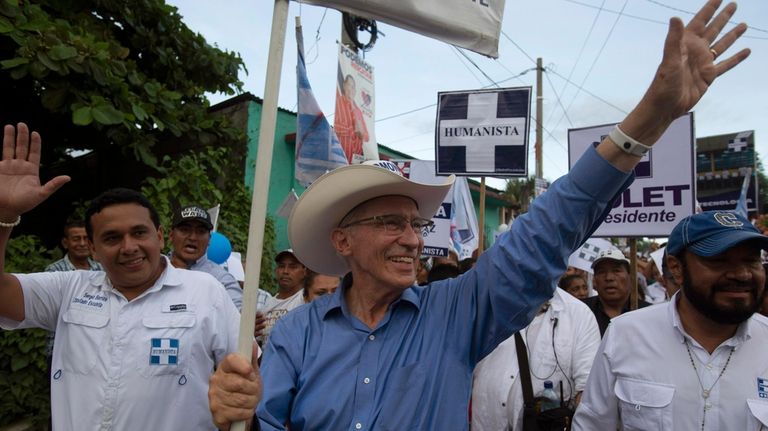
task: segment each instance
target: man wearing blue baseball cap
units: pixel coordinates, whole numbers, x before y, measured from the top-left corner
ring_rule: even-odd
[[[761,263],[761,250],[768,249],[768,237],[762,234],[744,217],[734,212],[705,212],[684,218],[671,232],[667,248],[667,263],[674,280],[683,287],[669,302],[620,316],[612,320],[596,357],[583,398],[575,417],[573,430],[620,429],[683,429],[688,430],[763,429],[768,423],[768,319],[756,313],[765,297],[765,272]]]

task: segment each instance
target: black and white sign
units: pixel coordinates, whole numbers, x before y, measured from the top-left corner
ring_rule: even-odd
[[[438,106],[436,126],[436,171],[438,175],[455,174],[461,176],[494,176],[527,177],[528,141],[530,122],[531,87],[449,92],[438,93]]]
[[[683,218],[695,212],[695,183],[693,114],[689,113],[674,121],[653,147],[641,160],[635,168],[635,182],[615,200],[612,210],[594,234],[595,237],[612,237],[616,236],[631,237],[638,236],[659,237],[668,236],[674,226]],[[616,124],[569,130],[569,166],[572,167],[589,146],[597,146]]]

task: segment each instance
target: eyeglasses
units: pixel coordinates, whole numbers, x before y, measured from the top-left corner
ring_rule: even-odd
[[[408,226],[416,233],[421,234],[424,229],[427,229],[434,225],[433,221],[418,217],[409,220],[406,216],[392,214],[386,215],[375,216],[354,221],[340,227],[345,228],[357,225],[371,225],[376,227],[383,228],[386,233],[396,235],[403,234]]]

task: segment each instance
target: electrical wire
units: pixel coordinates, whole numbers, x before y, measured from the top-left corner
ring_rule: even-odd
[[[573,104],[579,95],[584,85],[588,79],[607,45],[610,40],[613,33],[627,5],[629,0],[625,0],[620,12],[617,16],[597,54],[595,57],[586,74],[582,80],[581,85],[570,101],[567,108],[570,109]],[[557,128],[560,124],[566,113],[564,109],[564,115],[559,118],[554,127]]]
[[[456,51],[460,54],[468,61],[489,81],[496,87],[498,88],[499,87],[498,83],[494,80],[476,63],[461,49],[455,46],[453,46]]]
[[[645,0],[648,2],[664,8],[679,12],[685,13],[691,15],[695,15],[695,12],[690,11],[668,5],[657,0]],[[749,29],[760,32],[768,33],[768,30],[767,30],[752,26],[748,26]],[[732,21],[727,22],[733,25],[737,25],[740,23]]]
[[[589,29],[583,41],[576,59],[571,68],[568,75],[569,81],[572,77],[574,72],[580,61],[582,57],[587,44],[597,23],[605,4],[606,0],[603,0],[598,11],[593,19]],[[565,91],[567,84],[565,81],[560,91],[561,93]],[[551,112],[550,111],[551,116],[554,116],[554,111],[555,107],[554,106]],[[559,103],[564,112],[567,114],[563,105]],[[560,102],[559,97],[557,102]],[[570,120],[569,118],[569,123],[572,124]]]

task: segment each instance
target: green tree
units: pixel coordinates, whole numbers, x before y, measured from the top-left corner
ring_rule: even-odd
[[[524,213],[527,212],[528,206],[535,194],[535,176],[531,176],[528,178],[518,178],[507,180],[503,194],[506,198],[515,204],[520,206],[520,213]]]
[[[157,162],[151,150],[156,143],[176,139],[193,141],[207,145],[237,138],[238,133],[226,117],[213,117],[208,114],[205,92],[232,94],[242,89],[237,73],[245,67],[239,55],[210,46],[203,37],[186,27],[176,9],[160,0],[46,0],[35,2],[12,0],[0,0],[0,87],[4,102],[0,108],[0,116],[6,121],[26,121],[48,138],[43,165],[69,156],[72,150],[96,150],[116,145],[152,167]]]
[[[47,424],[50,413],[48,382],[48,362],[46,354],[47,340],[47,332],[39,329],[26,329],[15,331],[0,331],[0,427],[22,419],[31,419],[34,429],[43,429]],[[50,262],[60,257],[61,253],[56,251],[52,252],[45,249],[37,237],[28,234],[10,239],[6,252],[6,270],[13,273],[41,272]]]

